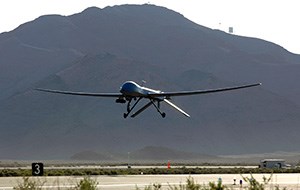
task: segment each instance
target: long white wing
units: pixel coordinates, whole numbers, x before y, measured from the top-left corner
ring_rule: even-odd
[[[46,92],[62,94],[70,95],[85,96],[103,97],[121,97],[124,96],[120,93],[98,93],[82,92],[67,91],[53,90],[49,89],[45,89],[37,88],[39,89],[34,89],[36,90]]]
[[[261,85],[261,83],[254,83],[256,84],[251,84],[239,86],[230,87],[214,89],[200,90],[190,91],[186,91],[170,92],[152,93],[147,94],[151,97],[164,97],[179,96],[183,96],[194,95],[201,94],[214,93],[218,92],[234,90],[246,88],[257,86]]]

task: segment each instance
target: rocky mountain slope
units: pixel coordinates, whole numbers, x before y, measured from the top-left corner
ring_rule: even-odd
[[[149,146],[161,146],[198,153],[215,155],[224,154],[256,153],[278,151],[297,151],[300,144],[299,133],[300,115],[299,86],[300,56],[291,53],[277,45],[263,40],[232,35],[198,25],[188,20],[180,14],[168,9],[151,5],[123,5],[101,9],[93,7],[71,16],[49,15],[40,17],[33,21],[24,24],[10,32],[0,34],[0,158],[29,159],[62,159],[86,150],[93,150],[97,152],[127,152]],[[123,119],[122,115],[127,106],[114,103],[114,99],[75,97],[42,93],[32,90],[38,87],[65,90],[100,92],[116,92],[125,80],[133,80],[139,83],[145,79],[147,86],[165,91],[189,90],[221,87],[254,82],[262,82],[264,86],[239,91],[200,96],[176,97],[173,101],[189,113],[193,118],[187,119],[166,105],[162,105],[168,116],[163,120],[152,107],[135,119]]]

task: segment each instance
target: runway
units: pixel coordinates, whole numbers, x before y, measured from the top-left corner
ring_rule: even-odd
[[[218,182],[218,180],[222,180],[222,183],[233,189],[240,189],[239,181],[242,179],[242,176],[238,174],[204,174],[200,175],[137,175],[115,176],[91,176],[91,179],[96,180],[98,183],[97,187],[100,189],[111,190],[133,190],[137,187],[144,190],[144,187],[150,185],[154,183],[161,184],[163,189],[168,189],[169,185],[174,186],[174,185],[185,184],[187,178],[190,176],[200,185],[206,185],[210,182]],[[66,176],[64,177],[37,177],[31,178],[38,182],[38,184],[43,184],[43,189],[69,189],[76,186],[83,177]],[[280,189],[286,188],[296,190],[300,189],[300,174],[298,173],[296,174],[273,174],[272,178],[268,185],[266,189],[275,189],[275,185],[279,185]],[[22,182],[22,177],[0,177],[0,189],[12,189]],[[253,177],[260,182],[263,182],[263,176],[270,177],[270,174],[253,174]],[[243,174],[244,177],[250,177],[250,174]],[[236,180],[236,185],[233,185],[235,178]],[[245,182],[243,182],[243,187],[245,187]]]
[[[126,165],[104,166],[86,165],[84,166],[47,166],[43,168],[46,170],[65,169],[126,169],[129,167]],[[174,168],[183,168],[181,167],[190,168],[209,168],[213,169],[220,168],[250,168],[248,169],[254,168],[258,168],[258,166],[238,165],[227,165],[221,166],[223,165],[213,166],[193,165],[189,166],[181,165],[175,165],[171,167]],[[135,169],[141,169],[158,168],[163,169],[167,167],[166,165],[156,166],[158,165],[152,166],[154,165],[135,165],[131,167]],[[0,171],[1,170],[5,169],[16,170],[22,169],[27,170],[25,169],[30,170],[31,168],[31,166],[24,166],[22,167],[0,167]]]

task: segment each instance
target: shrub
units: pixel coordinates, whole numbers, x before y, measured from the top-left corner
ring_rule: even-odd
[[[199,184],[195,183],[194,179],[192,177],[188,177],[186,183],[187,183],[186,188],[188,190],[200,190],[201,186]]]
[[[214,182],[210,182],[209,185],[209,190],[223,190],[228,189],[224,184],[223,186],[221,181],[217,181],[219,182],[216,184]]]
[[[253,176],[252,173],[250,178],[248,177],[244,177],[242,176],[245,182],[246,182],[250,185],[246,188],[249,190],[264,190],[266,185],[269,183],[272,177],[272,175],[268,178],[267,179],[264,175],[263,179],[263,183],[259,183]]]
[[[28,177],[23,177],[23,181],[19,183],[16,187],[13,188],[16,190],[41,190],[43,185],[45,184],[45,182],[37,181],[34,180]]]
[[[96,190],[97,188],[98,182],[95,181],[97,180],[94,180],[89,177],[85,177],[81,180],[80,181],[75,188],[75,190]]]
[[[162,186],[160,185],[162,184],[155,183],[154,184],[146,186],[144,189],[145,190],[160,190]],[[140,190],[141,189],[136,186],[136,190]]]

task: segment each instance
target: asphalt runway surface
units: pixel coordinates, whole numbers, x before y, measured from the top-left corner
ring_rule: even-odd
[[[240,174],[202,174],[200,175],[137,175],[115,176],[91,176],[91,179],[96,180],[98,183],[97,188],[105,190],[134,190],[137,186],[141,189],[154,183],[162,185],[162,189],[168,189],[169,185],[172,186],[181,184],[185,184],[188,177],[191,176],[198,184],[203,185],[208,185],[209,182],[217,182],[221,179],[223,184],[233,189],[241,189],[240,184],[239,184],[242,177]],[[66,176],[62,177],[33,177],[30,179],[37,181],[38,184],[43,184],[43,189],[69,189],[76,186],[83,177]],[[300,173],[295,174],[273,174],[271,180],[267,186],[266,184],[266,189],[275,189],[275,186],[278,185],[280,189],[287,188],[287,189],[300,190]],[[13,189],[13,187],[17,187],[19,183],[22,183],[22,177],[0,177],[0,190],[5,189]],[[253,174],[253,176],[258,182],[263,182],[263,176],[270,177],[270,174]],[[250,177],[250,174],[243,174],[244,177]],[[241,187],[245,187],[247,185],[244,181]],[[236,185],[233,185],[235,178],[236,180]]]

